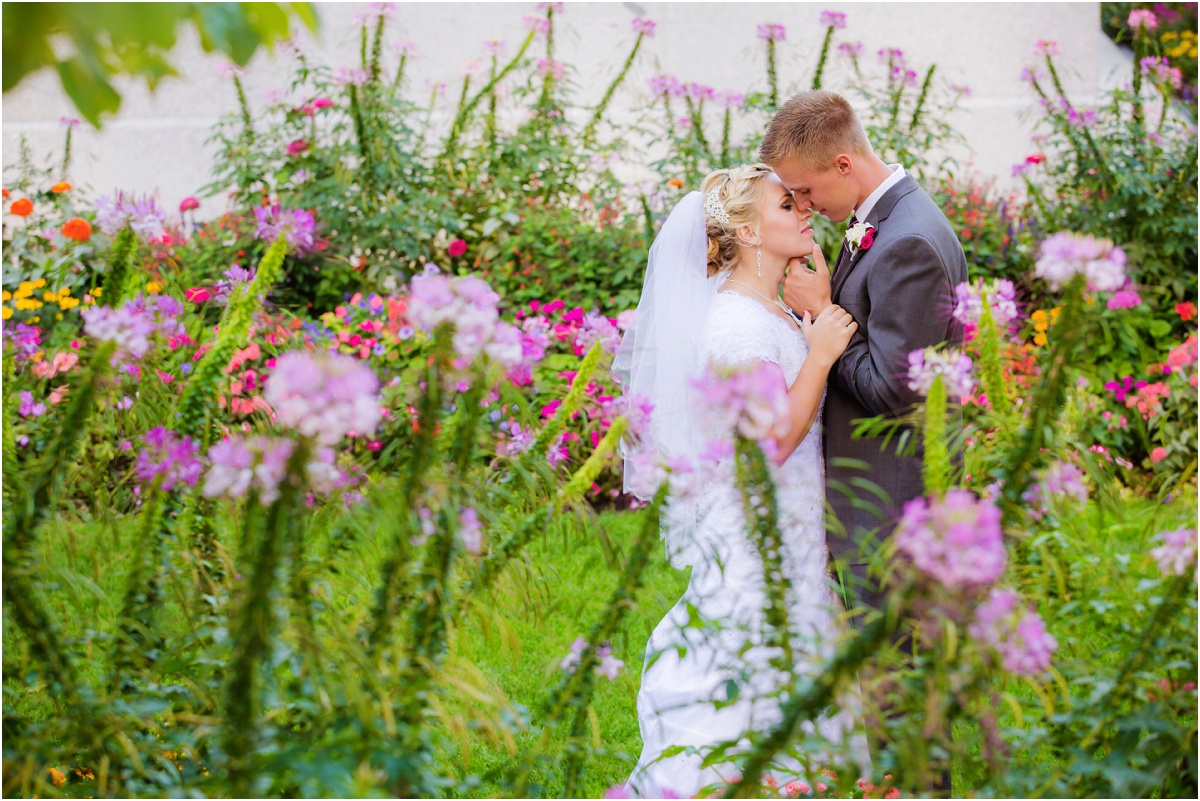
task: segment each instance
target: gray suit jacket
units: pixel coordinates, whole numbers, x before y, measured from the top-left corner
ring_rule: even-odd
[[[952,317],[954,286],[968,279],[964,252],[943,212],[910,176],[906,176],[881,197],[865,220],[876,228],[872,247],[841,258],[832,277],[832,300],[852,314],[859,327],[831,374],[824,412],[824,437],[827,498],[838,522],[828,536],[831,554],[844,565],[866,563],[874,542],[890,535],[903,503],[923,494],[920,442],[915,456],[896,456],[897,435],[884,451],[882,438],[852,439],[853,420],[881,415],[891,417],[905,415],[920,398],[906,386],[908,352],[946,342],[961,348],[964,332]],[[950,423],[949,432],[961,427],[961,417]]]

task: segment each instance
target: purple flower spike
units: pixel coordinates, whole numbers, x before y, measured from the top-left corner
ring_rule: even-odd
[[[1052,654],[1057,646],[1056,639],[1047,633],[1041,617],[1034,611],[1022,605],[1016,592],[1008,589],[992,589],[987,601],[976,610],[976,618],[969,628],[970,634],[985,644],[1000,657],[1002,667],[1008,672],[1021,676],[1036,676],[1049,668]]]
[[[146,446],[139,454],[135,469],[136,476],[148,487],[161,475],[161,488],[165,491],[170,491],[178,484],[193,486],[200,479],[202,463],[198,456],[198,444],[188,437],[182,437],[175,432],[160,426],[152,429],[141,438]]]
[[[1003,572],[1006,562],[1006,553],[1002,536],[1000,511],[991,500],[978,498],[967,490],[951,489],[941,501],[916,498],[905,505],[902,518],[893,537],[898,550],[908,556],[919,570],[933,580],[951,589],[981,587],[994,583]]]

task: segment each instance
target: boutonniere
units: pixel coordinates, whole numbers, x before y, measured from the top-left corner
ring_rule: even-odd
[[[875,235],[875,228],[869,222],[856,222],[854,225],[849,227],[846,232],[845,238],[853,252],[869,250],[873,243]]]

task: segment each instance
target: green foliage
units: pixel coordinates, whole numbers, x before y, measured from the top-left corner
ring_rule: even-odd
[[[223,50],[236,64],[245,65],[258,48],[289,36],[293,16],[315,31],[318,22],[308,3],[273,4],[201,3],[22,3],[9,9],[3,20],[3,92],[15,87],[25,75],[49,66],[57,69],[64,91],[84,117],[98,127],[102,115],[118,111],[121,98],[109,79],[122,74],[144,79],[152,90],[163,77],[177,74],[167,57],[176,42],[178,26],[187,21],[196,26],[204,51]],[[52,38],[66,36],[73,46],[69,55],[59,58],[50,45]]]

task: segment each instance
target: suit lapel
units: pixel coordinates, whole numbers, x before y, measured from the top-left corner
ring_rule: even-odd
[[[900,181],[883,195],[871,210],[865,221],[871,224],[878,234],[881,225],[891,213],[900,199],[919,188],[915,180],[907,173]],[[859,249],[849,255],[849,244],[843,239],[843,248],[835,268],[831,297],[836,301],[849,275],[861,259],[866,251]]]

